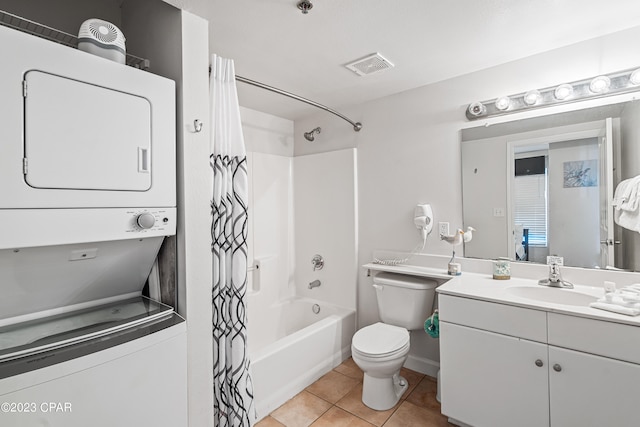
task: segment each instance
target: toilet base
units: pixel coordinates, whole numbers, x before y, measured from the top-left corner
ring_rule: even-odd
[[[364,372],[362,401],[368,407],[375,410],[383,411],[393,408],[398,402],[408,387],[408,381],[397,373],[391,377],[381,378],[373,377]]]

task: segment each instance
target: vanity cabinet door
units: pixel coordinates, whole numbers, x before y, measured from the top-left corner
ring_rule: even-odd
[[[548,376],[547,346],[548,345],[440,321],[441,383],[442,413],[452,418],[475,427],[527,427],[540,427],[549,426]]]
[[[611,426],[622,427],[639,425],[637,412],[638,408],[638,387],[640,383],[640,365],[555,347],[549,345],[549,382],[551,427],[591,426]]]

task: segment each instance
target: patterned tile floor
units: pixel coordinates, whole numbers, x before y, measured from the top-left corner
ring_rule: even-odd
[[[401,369],[401,375],[408,380],[409,386],[399,403],[394,407],[386,411],[375,411],[365,406],[361,400],[363,374],[351,357],[339,366],[325,375],[259,422],[255,427],[334,427],[338,426],[359,427],[404,427],[421,426],[428,427],[451,426],[440,412],[440,405],[436,399],[437,384],[435,379],[405,368]]]

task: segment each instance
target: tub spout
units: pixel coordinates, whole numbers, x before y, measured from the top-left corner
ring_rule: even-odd
[[[309,289],[312,289],[321,286],[321,284],[320,280],[315,280],[311,282],[310,282],[308,286]]]

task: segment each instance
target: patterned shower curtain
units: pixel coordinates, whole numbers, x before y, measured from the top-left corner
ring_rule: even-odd
[[[213,120],[212,142],[210,160],[213,176],[212,215],[213,286],[212,291],[213,316],[214,398],[214,427],[251,426],[255,418],[253,402],[253,391],[247,345],[247,317],[246,302],[247,280],[247,215],[248,185],[246,157],[235,82],[234,61],[212,55],[212,67],[210,85]]]

